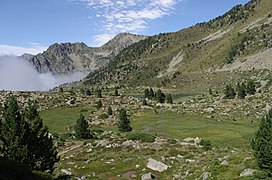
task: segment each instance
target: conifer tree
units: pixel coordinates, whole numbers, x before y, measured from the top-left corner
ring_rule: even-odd
[[[145,89],[144,92],[144,97],[149,99],[150,98],[150,94],[149,89]]]
[[[97,96],[98,98],[102,98],[102,91],[103,90],[99,89],[97,91]]]
[[[13,161],[20,162],[28,166],[30,166],[31,163],[29,159],[30,155],[31,155],[28,149],[28,146],[30,134],[30,130],[28,125],[24,120],[19,108],[17,101],[15,97],[10,97],[7,104],[5,104],[4,112],[1,129],[0,139],[2,143],[1,152],[2,156],[7,159]]]
[[[165,96],[163,92],[162,94],[162,92],[159,88],[156,94],[156,100],[160,103],[164,103],[165,99]]]
[[[151,87],[149,90],[149,99],[154,99],[155,95],[153,89]]]
[[[123,132],[127,132],[132,131],[132,128],[131,128],[129,119],[127,117],[126,110],[122,109],[121,109],[119,113],[119,118],[118,127],[119,131]]]
[[[145,100],[147,99],[143,99],[142,103],[144,104],[142,105],[148,105],[147,101]]]
[[[254,138],[252,139],[251,146],[254,152],[254,155],[257,161],[258,166],[263,169],[269,170],[271,174],[272,172],[272,125],[272,110],[269,110],[269,112],[263,118],[260,123],[259,128],[256,133]]]
[[[52,136],[50,136],[47,128],[43,126],[43,123],[36,106],[30,103],[29,104],[24,113],[21,113],[16,99],[15,97],[11,97],[8,102],[5,106],[3,123],[0,135],[0,140],[2,141],[2,145],[1,152],[6,159],[11,160],[22,163],[28,166],[31,170],[46,171],[52,173],[54,169],[54,164],[60,160],[57,156],[57,152],[54,146]]]
[[[173,100],[171,94],[167,94],[169,95],[166,95],[166,103],[173,104]]]
[[[109,106],[107,110],[108,115],[112,115],[113,113],[113,111],[111,107]]]
[[[117,87],[116,87],[114,91],[114,96],[119,96],[119,93]]]
[[[52,173],[54,169],[54,164],[59,161],[59,157],[57,155],[58,153],[54,144],[52,137],[49,133],[47,127],[45,127],[35,104],[29,101],[28,106],[25,110],[24,114],[26,121],[29,125],[30,129],[30,140],[31,146],[28,146],[30,152],[32,153],[31,162],[32,169],[42,171],[48,171]]]
[[[246,88],[244,83],[240,84],[239,82],[237,85],[237,94],[239,98],[244,99],[246,95]]]
[[[80,116],[78,120],[77,120],[75,125],[74,126],[75,135],[77,138],[86,139],[92,138],[92,136],[89,129],[88,130],[89,125],[88,127],[88,122],[86,121],[84,116],[81,113]]]
[[[86,93],[87,97],[88,96],[92,95],[92,91],[91,93],[90,89],[87,89],[85,93]]]
[[[98,108],[96,109],[100,109],[102,106],[103,105],[101,100],[100,99],[97,103],[96,107]]]
[[[249,80],[246,87],[246,92],[251,95],[254,95],[256,92],[256,88],[255,84],[253,80]]]
[[[212,90],[213,89],[209,88],[209,94],[212,95]]]

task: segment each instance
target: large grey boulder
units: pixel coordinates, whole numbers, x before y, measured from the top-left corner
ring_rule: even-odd
[[[155,171],[162,172],[167,170],[168,168],[169,167],[165,164],[154,159],[150,158],[149,157],[147,167]]]

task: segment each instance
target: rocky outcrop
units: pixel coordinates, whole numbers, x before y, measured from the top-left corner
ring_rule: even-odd
[[[59,44],[57,43],[52,45],[45,51],[31,58],[27,59],[30,63],[34,65],[35,69],[40,73],[44,73],[51,72],[54,74],[68,74],[75,71],[85,72],[88,71],[93,71],[100,68],[104,66],[111,60],[123,49],[130,45],[146,38],[145,36],[136,35],[127,33],[119,34],[107,43],[101,47],[95,48],[89,47],[83,43],[63,43]]]

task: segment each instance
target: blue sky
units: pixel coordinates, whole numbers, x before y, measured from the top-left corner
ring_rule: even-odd
[[[197,23],[207,21],[223,14],[236,5],[248,2],[248,0],[112,0],[19,0],[0,0],[0,55],[11,54],[19,55],[25,52],[35,54],[44,50],[50,45],[54,43],[69,42],[83,42],[90,46],[99,46],[106,42],[120,32],[127,32],[148,35],[152,35],[164,32],[173,32]]]

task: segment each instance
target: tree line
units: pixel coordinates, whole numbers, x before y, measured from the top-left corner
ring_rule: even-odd
[[[225,98],[229,99],[233,99],[237,96],[238,98],[243,99],[248,95],[254,95],[256,92],[256,84],[253,80],[249,80],[247,83],[243,82],[242,83],[238,82],[236,86],[236,88],[232,88],[234,87],[230,84],[231,85],[226,85],[224,92],[225,96]]]
[[[144,98],[151,100],[154,100],[158,102],[159,103],[166,103],[164,102],[172,104],[173,102],[172,95],[170,94],[165,95],[161,90],[162,89],[158,89],[157,92],[154,93],[153,89],[152,88],[148,88],[144,90]]]

